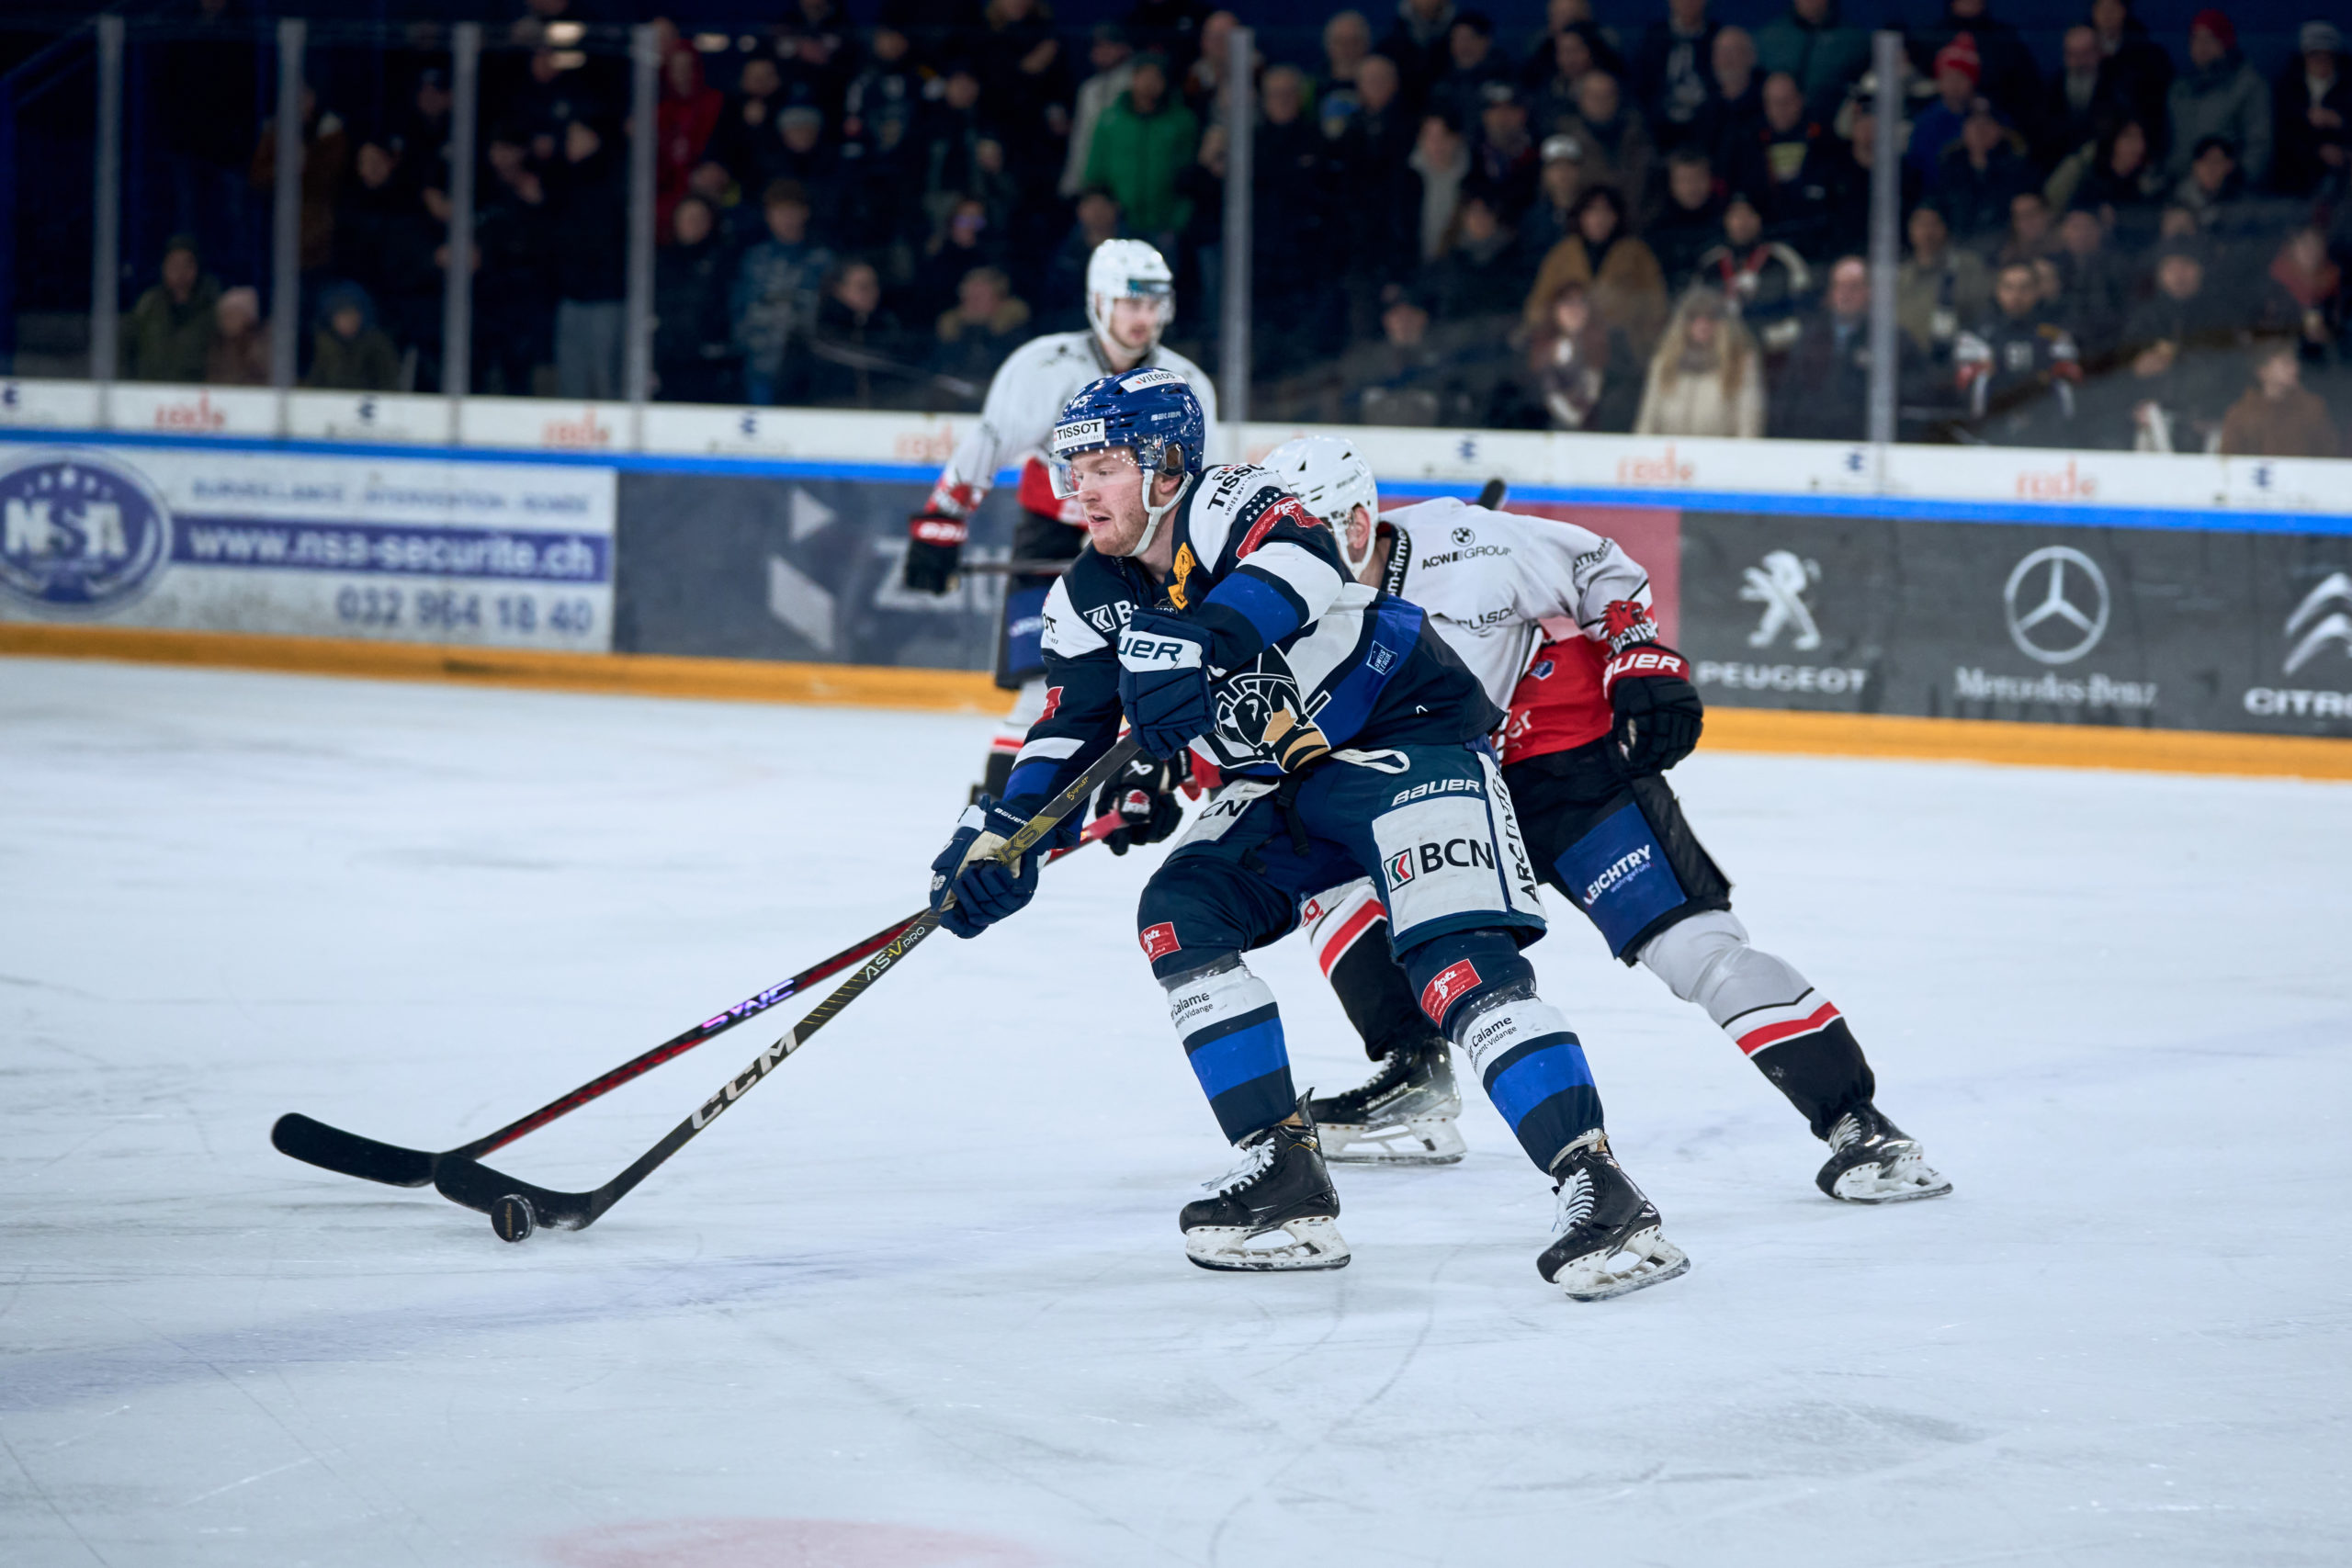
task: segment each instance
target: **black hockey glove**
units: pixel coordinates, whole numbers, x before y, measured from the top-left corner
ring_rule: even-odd
[[[1152,757],[1174,759],[1182,755],[1193,739],[1215,728],[1204,633],[1193,624],[1165,615],[1137,611],[1118,642],[1120,701],[1143,752]]]
[[[1035,895],[1043,857],[1053,849],[1074,846],[1080,840],[1075,813],[1064,818],[1047,836],[1012,865],[993,858],[1044,802],[1026,799],[1008,808],[982,795],[964,812],[948,843],[932,863],[931,908],[944,910],[940,924],[960,938],[969,939],[1023,908]],[[952,886],[956,902],[945,904]]]
[[[943,596],[951,590],[960,563],[960,550],[969,533],[965,522],[938,512],[926,511],[912,517],[909,525],[910,540],[903,570],[904,585],[910,591]]]
[[[1657,628],[1645,607],[1630,601],[1612,604],[1607,609],[1606,631],[1611,654],[1601,675],[1603,689],[1611,701],[1613,716],[1612,740],[1629,775],[1655,774],[1671,768],[1694,750],[1702,728],[1703,705],[1691,680],[1689,663],[1679,653],[1657,640]]]
[[[1182,761],[1165,761],[1138,755],[1099,791],[1093,807],[1097,817],[1115,815],[1124,824],[1105,834],[1104,841],[1114,855],[1124,855],[1129,848],[1159,842],[1173,834],[1182,820],[1182,807],[1176,792],[1185,773]]]

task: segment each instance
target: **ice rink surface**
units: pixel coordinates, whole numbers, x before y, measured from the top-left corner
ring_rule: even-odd
[[[2339,1564],[2352,1560],[2352,1266],[2343,1210],[2352,1185],[2352,787],[1699,753],[1674,774],[1752,930],[1841,1003],[1878,1067],[1882,1102],[1958,1183],[1952,1199],[1874,1211],[1831,1204],[1810,1185],[1822,1147],[1702,1017],[1608,958],[1572,911],[1530,955],[1589,1048],[1619,1151],[1695,1261],[1686,1279],[1610,1303],[1573,1305],[1537,1279],[1551,1199],[1482,1098],[1464,1111],[1472,1155],[1454,1169],[1340,1171],[1351,1268],[1289,1278],[1212,1276],[1182,1260],[1174,1211],[1228,1162],[1131,934],[1142,859],[1091,850],[1052,871],[1030,911],[977,943],[934,940],[593,1229],[502,1246],[478,1214],[290,1162],[266,1137],[286,1110],[427,1149],[467,1140],[916,907],[989,726],[964,719],[508,693],[0,660],[0,1563],[516,1565],[520,1568],[1011,1568],[1025,1564]],[[589,1187],[617,1170],[780,1032],[753,1023],[503,1153],[501,1164],[547,1184]],[[1301,1086],[1344,1087],[1367,1067],[1296,943],[1257,961],[1284,1001]]]

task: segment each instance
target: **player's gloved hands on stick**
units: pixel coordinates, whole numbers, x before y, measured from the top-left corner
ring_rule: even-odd
[[[909,524],[910,541],[903,570],[904,585],[910,591],[939,595],[948,592],[960,564],[960,549],[969,535],[967,523],[940,512],[928,511],[913,515]]]
[[[1605,629],[1611,653],[1601,678],[1614,714],[1612,739],[1630,775],[1660,773],[1688,756],[1697,744],[1702,728],[1703,705],[1691,681],[1688,660],[1657,639],[1657,628],[1645,605],[1623,600],[1607,606]]]
[[[1124,710],[1143,753],[1168,760],[1180,757],[1192,740],[1214,728],[1204,634],[1188,622],[1170,616],[1138,611],[1120,637],[1119,694]]]
[[[984,795],[965,811],[944,850],[932,862],[931,908],[944,911],[940,924],[960,938],[969,939],[1023,908],[1035,894],[1043,856],[1053,849],[1074,846],[1080,838],[1075,812],[1063,818],[1046,836],[1012,865],[995,857],[1045,802],[1030,799],[1001,806]],[[947,902],[952,888],[955,903]]]
[[[1171,835],[1182,822],[1183,810],[1176,794],[1183,773],[1178,764],[1138,755],[1100,790],[1093,806],[1096,817],[1115,815],[1123,824],[1106,834],[1103,840],[1114,855],[1124,855],[1129,848],[1161,841]]]

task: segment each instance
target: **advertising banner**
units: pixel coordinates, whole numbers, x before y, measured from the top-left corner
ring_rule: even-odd
[[[2352,536],[2324,535],[1687,513],[1683,517],[1683,642],[1707,701],[1730,705],[2352,737]]]
[[[292,456],[186,446],[164,448],[0,446],[0,619],[605,651],[612,647],[615,498],[612,470],[589,467]]]

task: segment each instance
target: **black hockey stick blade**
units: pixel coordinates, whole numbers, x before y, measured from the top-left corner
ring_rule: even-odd
[[[1508,481],[1499,475],[1488,479],[1476,497],[1475,504],[1481,508],[1492,510],[1500,506],[1508,495]]]
[[[435,1165],[434,1184],[443,1196],[466,1208],[493,1216],[503,1199],[519,1196],[530,1203],[537,1225],[566,1229],[586,1228],[708,1125],[928,937],[939,925],[940,912],[928,908],[735,1077],[612,1180],[589,1191],[560,1191],[520,1180],[459,1154],[446,1155]],[[1011,837],[997,856],[1016,861],[1073,811],[1082,810],[1097,791],[1139,750],[1132,734],[1123,736],[1099,759]]]
[[[394,1186],[414,1188],[430,1185],[437,1155],[380,1142],[323,1123],[300,1113],[287,1113],[279,1118],[271,1130],[271,1144],[283,1154],[333,1172]]]

